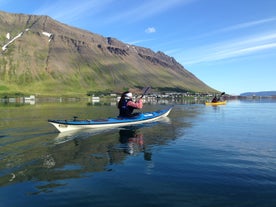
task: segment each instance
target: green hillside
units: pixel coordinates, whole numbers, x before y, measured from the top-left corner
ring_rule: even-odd
[[[46,95],[80,95],[85,94],[89,91],[101,91],[120,92],[127,88],[135,89],[150,85],[157,90],[170,90],[202,92],[216,92],[197,78],[176,61],[174,58],[168,56],[161,52],[154,52],[150,49],[126,44],[120,41],[110,37],[105,37],[60,23],[46,16],[42,16],[15,14],[0,12],[0,43],[2,48],[0,58],[0,94],[12,94],[16,93]]]

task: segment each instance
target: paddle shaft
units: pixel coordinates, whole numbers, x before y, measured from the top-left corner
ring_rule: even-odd
[[[150,87],[147,87],[144,92],[141,96],[140,98],[144,98],[142,97],[149,91]]]

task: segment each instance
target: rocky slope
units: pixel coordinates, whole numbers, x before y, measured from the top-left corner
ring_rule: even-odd
[[[88,91],[109,91],[120,92],[126,89],[133,88],[141,88],[150,85],[157,90],[172,90],[203,92],[213,92],[215,91],[200,80],[182,66],[172,57],[168,56],[162,52],[154,52],[150,49],[127,44],[111,37],[106,37],[60,23],[47,16],[42,16],[18,14],[13,14],[4,12],[0,12],[0,44],[1,48],[0,63],[0,93],[18,92],[23,93],[48,94],[60,94],[85,93]]]

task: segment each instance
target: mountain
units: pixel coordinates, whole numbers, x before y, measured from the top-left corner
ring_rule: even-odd
[[[276,91],[262,91],[258,92],[246,92],[239,95],[241,96],[276,96]]]
[[[150,49],[127,44],[111,37],[106,37],[60,23],[47,16],[16,14],[8,13],[0,11],[0,43],[1,47],[0,62],[0,93],[21,93],[51,95],[78,94],[82,94],[88,91],[106,91],[121,92],[126,89],[138,89],[150,85],[157,90],[205,92],[217,92],[211,88],[187,70],[172,57],[168,56],[162,52],[154,52]]]

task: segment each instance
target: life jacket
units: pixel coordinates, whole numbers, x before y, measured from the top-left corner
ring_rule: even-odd
[[[125,99],[123,100],[122,101],[121,106],[119,110],[119,116],[126,117],[132,116],[131,115],[133,112],[134,108],[130,106],[127,106],[127,103],[132,99]]]

